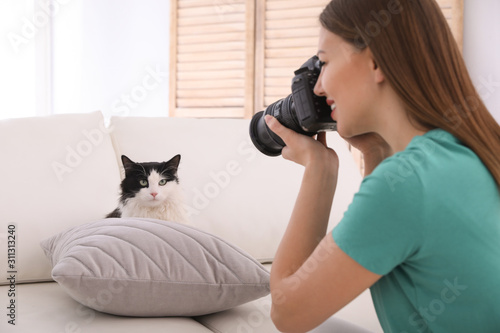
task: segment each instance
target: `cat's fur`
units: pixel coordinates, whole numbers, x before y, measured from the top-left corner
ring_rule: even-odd
[[[125,171],[125,177],[121,183],[121,194],[118,207],[112,212],[107,215],[106,218],[119,217],[138,217],[151,218],[183,223],[187,223],[188,219],[184,206],[182,191],[179,184],[179,179],[177,173],[181,156],[177,155],[166,162],[152,162],[138,163],[134,162],[124,155],[121,158]]]

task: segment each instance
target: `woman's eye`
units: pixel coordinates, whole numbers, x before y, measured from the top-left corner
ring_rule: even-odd
[[[139,182],[141,186],[146,187],[144,186],[148,186],[148,181],[146,180],[140,180]]]
[[[159,181],[159,184],[160,186],[164,186],[167,182],[167,180],[166,179],[162,179]]]

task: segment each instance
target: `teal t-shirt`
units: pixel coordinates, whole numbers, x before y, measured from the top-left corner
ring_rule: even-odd
[[[492,176],[478,157],[451,134],[440,129],[435,129],[413,139],[405,150],[386,159],[364,180],[342,220],[332,231],[334,240],[343,251],[367,269],[383,276],[370,290],[381,325],[385,332],[403,333],[408,332],[500,332],[500,197],[499,190]]]

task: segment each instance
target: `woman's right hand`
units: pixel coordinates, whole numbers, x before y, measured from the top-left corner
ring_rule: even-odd
[[[286,146],[283,148],[282,153],[283,158],[289,160],[306,167],[311,163],[319,162],[334,168],[336,173],[338,170],[338,157],[335,151],[327,146],[325,133],[319,133],[316,140],[310,137],[298,133],[284,126],[275,118],[271,116],[266,116],[265,119],[267,126],[285,142]]]

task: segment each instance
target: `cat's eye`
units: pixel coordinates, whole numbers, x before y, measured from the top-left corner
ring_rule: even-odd
[[[143,179],[139,181],[139,184],[144,187],[148,186],[148,181]]]
[[[166,185],[167,181],[167,179],[162,179],[159,181],[159,185],[162,186]]]

